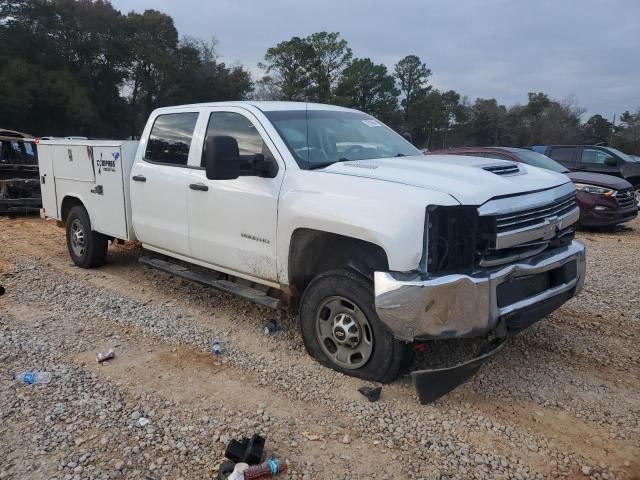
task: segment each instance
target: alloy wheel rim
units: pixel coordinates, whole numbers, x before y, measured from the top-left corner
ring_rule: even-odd
[[[353,301],[341,296],[333,296],[326,299],[320,304],[316,316],[316,334],[320,345],[324,353],[337,365],[343,368],[351,370],[360,368],[366,364],[372,354],[374,342],[372,328],[364,312]]]

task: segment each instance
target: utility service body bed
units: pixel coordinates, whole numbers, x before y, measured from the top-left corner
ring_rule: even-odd
[[[48,219],[62,220],[63,216],[62,208],[65,198],[73,197],[81,201],[89,214],[93,230],[115,238],[126,240],[136,240],[132,226],[129,179],[139,141],[44,140],[39,143],[38,150],[43,209],[42,216]]]

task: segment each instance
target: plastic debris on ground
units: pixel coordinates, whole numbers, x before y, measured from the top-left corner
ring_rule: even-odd
[[[109,349],[108,351],[104,352],[99,352],[96,356],[96,361],[97,363],[101,363],[112,359],[115,358],[115,353],[113,349]]]
[[[52,378],[52,373],[48,372],[41,372],[28,371],[12,375],[13,380],[18,380],[28,385],[35,384],[47,384],[51,382]]]

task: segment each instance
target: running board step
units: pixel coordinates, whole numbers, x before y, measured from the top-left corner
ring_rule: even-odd
[[[139,263],[148,266],[202,285],[208,286],[270,308],[278,309],[282,307],[282,302],[280,299],[268,296],[264,291],[229,281],[217,278],[217,272],[205,273],[195,272],[184,266],[176,264],[160,259],[143,256],[139,258]]]

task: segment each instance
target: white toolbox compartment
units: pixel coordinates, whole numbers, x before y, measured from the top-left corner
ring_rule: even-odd
[[[139,142],[129,141],[102,141],[48,140],[39,142],[38,153],[44,217],[61,220],[61,210],[65,198],[74,197],[82,202],[89,214],[93,230],[120,239],[134,239],[131,223],[131,214],[129,196],[129,178]],[[99,216],[93,213],[100,211]]]

